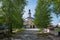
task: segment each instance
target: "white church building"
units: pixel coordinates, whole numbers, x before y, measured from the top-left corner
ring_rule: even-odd
[[[32,17],[31,16],[31,11],[30,9],[28,14],[29,16],[28,17],[24,19],[24,27],[27,28],[35,28],[34,22],[34,18]]]

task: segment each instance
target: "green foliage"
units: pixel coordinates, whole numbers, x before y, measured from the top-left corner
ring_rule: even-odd
[[[23,21],[22,16],[23,10],[26,4],[26,0],[2,0],[2,9],[3,11],[6,15],[6,24],[8,27],[15,28],[21,28],[23,25]]]
[[[47,4],[51,4],[49,5],[53,4],[53,9],[51,11],[55,13],[58,18],[60,15],[60,0],[48,0],[49,3]]]
[[[48,7],[49,7],[50,4],[51,3],[45,0],[38,0],[37,3],[36,11],[35,14],[35,18],[34,22],[37,27],[40,28],[45,28],[49,26],[47,25],[49,25],[51,20],[49,19],[51,18],[50,15],[50,11]]]
[[[35,23],[37,27],[47,27],[47,26],[51,20],[49,19],[51,19],[50,14],[51,16],[51,12],[54,12],[54,15],[55,13],[58,18],[60,15],[60,0],[38,0],[37,3],[37,5],[35,15]],[[52,9],[48,8],[52,5],[53,5],[53,8]],[[57,18],[57,20],[58,20],[58,19]]]
[[[55,13],[59,18],[60,14],[60,0],[54,0],[56,1],[52,1],[54,5],[53,13],[54,11]]]
[[[5,20],[5,15],[1,8],[0,9],[0,24],[4,24]]]

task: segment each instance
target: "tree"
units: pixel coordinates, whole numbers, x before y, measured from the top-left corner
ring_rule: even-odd
[[[56,14],[57,20],[59,20],[60,14],[60,0],[50,0],[50,6],[52,4],[53,5],[53,9],[50,10],[54,13],[52,14]]]
[[[23,10],[26,4],[26,0],[2,0],[2,6],[3,4],[2,9],[3,11],[6,15],[6,24],[12,33],[12,29],[14,25],[15,29],[17,26],[17,28],[21,28],[23,25],[23,21],[22,16]]]
[[[2,10],[1,8],[0,11],[0,23],[1,25],[5,23],[5,15]]]
[[[57,16],[59,16],[60,14],[60,0],[54,0],[55,1],[52,1],[54,6],[53,13],[54,11]]]
[[[38,0],[37,2],[37,6],[35,12],[36,10],[35,14],[35,18],[34,22],[37,27],[40,28],[47,28],[50,23],[51,19],[50,21],[51,18],[50,13],[49,6],[51,3],[51,1],[42,0]]]

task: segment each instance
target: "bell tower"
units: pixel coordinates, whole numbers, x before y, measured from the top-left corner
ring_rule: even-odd
[[[28,15],[29,13],[29,18],[31,18],[31,10],[29,8],[29,12]]]

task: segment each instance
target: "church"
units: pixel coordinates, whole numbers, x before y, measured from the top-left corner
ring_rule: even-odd
[[[28,17],[24,19],[24,28],[36,28],[34,24],[34,19],[35,18],[31,17],[31,12],[30,8],[28,14],[29,16]]]

